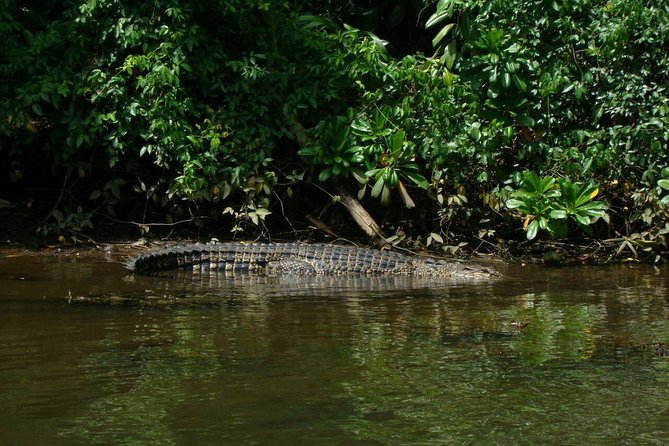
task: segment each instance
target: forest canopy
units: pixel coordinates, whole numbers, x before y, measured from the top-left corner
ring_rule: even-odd
[[[184,219],[214,222],[218,232],[253,234],[302,229],[313,223],[307,214],[341,233],[355,232],[344,209],[333,205],[342,186],[354,192],[394,242],[456,246],[474,240],[494,246],[501,239],[560,239],[587,236],[616,242],[621,255],[665,252],[669,196],[669,6],[661,0],[538,0],[340,1],[166,0],[0,1],[0,114],[1,206],[21,207],[29,199],[46,201],[47,219],[38,229],[44,233],[85,233],[102,217],[138,222],[146,233],[151,223],[171,223]],[[56,184],[54,194],[38,194],[33,188]]]

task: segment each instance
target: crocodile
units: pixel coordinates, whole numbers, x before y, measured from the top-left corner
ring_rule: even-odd
[[[500,276],[499,272],[487,266],[449,261],[428,257],[411,256],[395,252],[341,245],[294,243],[260,243],[229,242],[225,243],[197,243],[174,246],[141,254],[130,260],[125,266],[139,274],[154,274],[161,271],[177,269],[181,270],[254,273],[277,276],[284,275],[307,276],[312,275],[412,276],[467,280],[491,279]]]

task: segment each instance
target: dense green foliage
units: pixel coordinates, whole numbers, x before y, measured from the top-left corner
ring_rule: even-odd
[[[60,218],[102,207],[109,213],[134,190],[146,198],[148,208],[171,220],[187,203],[234,216],[233,231],[261,222],[283,202],[271,197],[289,198],[295,185],[314,181],[329,189],[331,179],[357,187],[370,205],[401,199],[406,208],[418,207],[428,222],[421,231],[451,237],[458,233],[489,236],[500,230],[522,232],[520,220],[511,219],[521,205],[503,206],[506,199],[529,184],[526,171],[558,179],[563,198],[570,185],[582,184],[590,194],[600,185],[600,197],[611,203],[613,229],[599,223],[600,234],[662,228],[666,221],[666,183],[659,172],[668,165],[669,133],[669,11],[664,2],[633,0],[519,1],[441,0],[434,4],[415,2],[330,2],[325,9],[319,2],[158,0],[151,2],[112,0],[17,2],[3,0],[0,18],[0,148],[12,181],[19,181],[34,163],[50,164],[54,172],[88,181],[85,193],[61,204]],[[622,207],[651,209],[651,218],[637,219]],[[576,227],[591,232],[592,219],[573,215]],[[564,227],[542,224],[550,236],[568,235]],[[527,208],[521,217],[526,221],[542,221]],[[601,217],[607,206],[598,200],[590,201]],[[424,54],[426,40],[436,46],[433,56]],[[553,217],[568,218],[552,207]]]
[[[517,209],[526,216],[524,226],[528,240],[534,239],[540,229],[545,231],[554,237],[563,238],[567,236],[568,228],[568,219],[571,220],[587,233],[591,233],[591,225],[595,219],[602,218],[607,219],[606,204],[600,201],[593,201],[599,191],[597,187],[590,183],[576,184],[564,179],[557,180],[550,176],[540,177],[532,172],[525,172],[523,183],[520,189],[514,192],[506,204],[509,209]]]

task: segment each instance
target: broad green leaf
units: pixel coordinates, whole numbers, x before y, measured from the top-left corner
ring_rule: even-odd
[[[364,161],[364,155],[361,154],[361,152],[350,157],[349,160],[351,163],[360,164]]]
[[[371,196],[376,198],[380,195],[385,183],[383,177],[381,177],[376,180],[371,192]]]
[[[409,171],[414,172],[418,172],[418,174],[421,170],[421,169],[419,165],[415,163],[401,163],[400,167],[403,173],[405,173]]]
[[[336,147],[335,152],[341,152],[345,145],[348,140],[348,138],[350,131],[350,127],[344,127],[338,131],[333,141]]]
[[[495,82],[490,84],[487,91],[487,96],[492,99],[497,99],[495,98],[499,97],[500,91],[499,84]]]
[[[430,28],[438,24],[451,17],[450,11],[446,10],[442,10],[431,15],[428,19],[425,24],[425,29]]]
[[[669,179],[659,179],[657,183],[659,187],[660,187],[666,190],[669,190]]]
[[[450,23],[450,24],[445,25],[439,32],[432,41],[432,43],[433,47],[437,47],[438,45],[448,33],[455,25],[454,23]]]
[[[390,202],[391,194],[390,188],[384,185],[382,189],[381,199],[381,203],[387,206]]]
[[[437,4],[436,10],[438,11],[442,11],[448,9],[452,6],[453,0],[439,0]]]
[[[343,156],[348,157],[356,154],[361,153],[363,148],[360,146],[353,146],[344,151]]]
[[[395,154],[398,154],[403,147],[405,138],[405,132],[402,130],[398,130],[392,135],[390,143],[390,151]]]
[[[531,128],[535,127],[535,123],[534,119],[529,116],[525,115],[518,117],[518,121],[523,125],[526,127]]]
[[[446,64],[446,69],[444,73],[444,79],[450,87],[452,84],[452,79],[453,77],[449,70],[452,70],[457,54],[457,44],[455,39],[452,39],[449,43],[445,48],[444,53],[444,57]]]
[[[429,234],[429,238],[430,236],[431,238],[439,243],[443,244],[443,239],[441,235],[433,232]]]
[[[515,73],[519,68],[519,64],[515,62],[506,62],[505,64],[506,70],[510,73]]]
[[[368,177],[377,177],[378,179],[379,174],[385,169],[383,168],[375,168],[377,169],[372,169],[366,172],[365,175]]]
[[[507,200],[506,200],[505,204],[508,209],[514,209],[519,208],[525,205],[525,202],[517,199],[512,198]]]
[[[588,226],[590,223],[590,218],[584,215],[578,214],[574,215],[573,214],[573,218],[581,225],[584,226]]]
[[[513,81],[516,86],[521,92],[525,92],[527,90],[527,86],[526,83],[515,74],[512,74],[511,77]]]
[[[565,210],[557,209],[550,212],[550,217],[556,219],[563,219],[567,218],[567,213]]]
[[[389,183],[392,188],[396,187],[399,181],[399,177],[397,171],[398,170],[392,170],[392,171],[389,178]]]
[[[501,79],[501,83],[503,88],[506,89],[510,86],[511,82],[511,77],[509,73],[505,71],[502,74]]]
[[[306,29],[311,28],[322,26],[322,27],[330,29],[336,29],[340,26],[333,21],[325,17],[318,15],[301,15],[296,18],[296,23]]]
[[[320,172],[319,177],[319,181],[324,182],[328,180],[332,174],[332,172],[330,168],[327,168]]]
[[[533,240],[536,236],[539,229],[539,223],[535,220],[528,225],[526,232],[526,238],[529,240]]]
[[[411,197],[403,183],[399,180],[397,185],[399,193],[400,193],[400,197],[405,205],[406,208],[411,209],[415,207],[415,203]]]
[[[412,172],[407,172],[405,171],[401,173],[411,180],[415,184],[423,189],[428,189],[429,185],[428,181],[425,177],[418,173]]]

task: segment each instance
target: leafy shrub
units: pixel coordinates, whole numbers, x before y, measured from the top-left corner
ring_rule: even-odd
[[[587,231],[594,218],[606,216],[602,203],[594,199],[595,185],[618,181],[665,199],[666,179],[646,181],[657,168],[668,164],[669,124],[669,10],[661,0],[580,0],[568,2],[527,1],[439,0],[424,25],[437,53],[428,57],[416,49],[397,57],[401,31],[379,39],[372,26],[360,30],[341,21],[373,7],[364,2],[297,2],[273,0],[160,0],[139,3],[126,0],[44,1],[40,5],[0,0],[0,79],[0,149],[11,171],[19,171],[39,148],[39,162],[53,165],[52,171],[84,172],[94,192],[123,179],[151,205],[166,207],[179,203],[213,206],[234,217],[233,231],[262,226],[282,179],[313,178],[323,183],[337,177],[387,204],[397,192],[407,207],[422,207],[431,221],[479,216],[479,221],[493,221],[499,204],[491,205],[492,192],[525,179],[510,204],[527,218],[528,237],[542,230],[555,237],[566,234],[568,223]],[[110,207],[123,201],[111,190],[95,199]],[[546,178],[530,178],[523,171],[546,172]],[[417,19],[424,20],[423,10],[412,3]],[[384,16],[377,7],[374,22],[380,26]],[[362,29],[366,16],[355,19]],[[71,210],[82,203],[68,203]]]
[[[521,188],[511,194],[511,198],[506,201],[507,209],[517,209],[524,218],[523,226],[528,240],[534,239],[540,230],[546,231],[552,238],[563,238],[567,236],[567,219],[576,223],[578,227],[589,234],[593,233],[590,225],[600,218],[608,219],[606,214],[607,204],[593,199],[598,195],[599,187],[591,183],[573,183],[565,179],[556,179],[551,176],[540,177],[535,172],[525,172]]]

